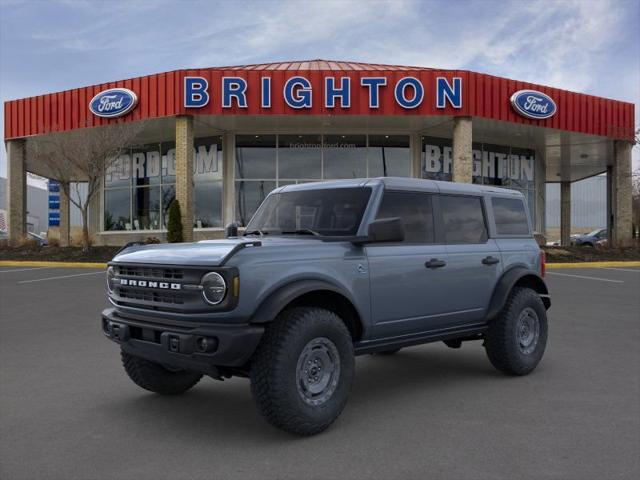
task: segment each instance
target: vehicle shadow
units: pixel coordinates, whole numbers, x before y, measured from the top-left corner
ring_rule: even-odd
[[[126,418],[127,428],[153,429],[152,435],[174,435],[188,436],[193,441],[211,441],[213,437],[219,437],[227,445],[239,442],[245,447],[262,444],[276,440],[282,442],[293,441],[299,438],[280,431],[267,425],[257,412],[250,393],[248,379],[234,379],[220,383],[205,379],[192,390],[183,395],[172,397],[161,396],[129,388],[115,399],[106,400],[101,408],[102,412],[121,421]],[[360,356],[356,364],[356,378],[344,416],[349,417],[349,412],[357,412],[357,417],[346,420],[351,426],[361,418],[387,414],[391,404],[396,411],[402,411],[402,402],[415,402],[410,398],[417,393],[423,401],[434,398],[434,402],[446,390],[464,382],[486,381],[490,378],[505,377],[493,369],[482,351],[448,350],[420,347],[403,350],[392,356]],[[428,402],[423,408],[429,412]]]

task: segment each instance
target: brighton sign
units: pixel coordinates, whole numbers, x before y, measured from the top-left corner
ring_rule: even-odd
[[[391,87],[396,104],[405,109],[413,109],[418,107],[424,102],[425,90],[423,83],[417,78],[410,76],[401,77],[391,85],[388,77],[361,77],[357,85],[352,85],[351,77],[342,77],[338,78],[329,76],[323,79],[322,105],[326,108],[350,108],[355,89],[361,89],[367,95],[369,109],[376,109],[380,107],[383,87]],[[312,109],[314,104],[314,92],[311,81],[303,76],[294,76],[284,82],[282,93],[285,104],[294,109]],[[248,108],[248,81],[241,77],[221,77],[220,100],[222,108]],[[209,104],[212,93],[207,78],[187,75],[184,79],[184,89],[183,104],[185,108],[202,108]],[[436,108],[445,108],[449,106],[462,109],[462,77],[455,77],[450,80],[444,77],[437,77],[435,85]],[[259,84],[259,98],[261,107],[267,109],[272,107],[272,77],[261,77]]]
[[[541,92],[533,90],[519,90],[512,95],[510,100],[513,107],[521,116],[532,119],[547,119],[555,115],[557,108],[556,104],[551,97]]]
[[[138,100],[137,95],[131,90],[124,88],[112,88],[101,92],[93,97],[89,104],[89,108],[94,115],[104,118],[114,118],[124,116],[136,107]]]

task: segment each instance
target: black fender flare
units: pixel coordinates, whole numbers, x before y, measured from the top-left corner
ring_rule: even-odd
[[[503,308],[512,289],[519,282],[523,283],[536,291],[541,297],[546,309],[551,305],[548,289],[542,277],[536,272],[525,267],[515,267],[505,271],[498,281],[494,289],[487,313],[486,317],[489,322],[496,317]]]
[[[249,319],[249,323],[264,323],[272,321],[287,305],[297,298],[307,293],[320,290],[330,291],[339,294],[348,300],[357,312],[358,311],[350,295],[343,289],[336,285],[326,281],[314,279],[297,280],[280,287],[266,297],[255,310]]]

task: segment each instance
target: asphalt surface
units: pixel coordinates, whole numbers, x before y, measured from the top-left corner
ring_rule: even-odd
[[[207,379],[182,397],[164,398],[141,390],[127,378],[121,366],[117,346],[102,336],[98,314],[106,303],[103,273],[84,269],[27,269],[0,267],[0,477],[4,479],[261,479],[414,479],[435,478],[468,479],[640,479],[640,269],[590,269],[552,270],[547,277],[553,297],[547,353],[536,371],[526,377],[513,379],[492,369],[479,342],[466,343],[460,350],[449,349],[440,343],[406,349],[392,357],[368,356],[358,358],[355,386],[346,409],[331,429],[315,438],[297,438],[270,427],[256,413],[246,379],[233,379],[222,383]]]

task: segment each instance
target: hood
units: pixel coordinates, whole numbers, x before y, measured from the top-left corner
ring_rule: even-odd
[[[321,241],[313,238],[305,237],[241,237],[218,240],[207,240],[195,243],[156,244],[144,245],[135,245],[125,248],[116,254],[112,261],[122,263],[130,263],[189,266],[221,266],[236,253],[245,248],[258,248],[262,246],[290,248],[295,245],[308,245],[312,243],[320,243]]]
[[[138,245],[127,247],[116,254],[112,261],[123,263],[130,263],[195,266],[220,266],[237,251],[248,246],[259,245],[252,239],[227,239],[222,240],[192,243]]]

